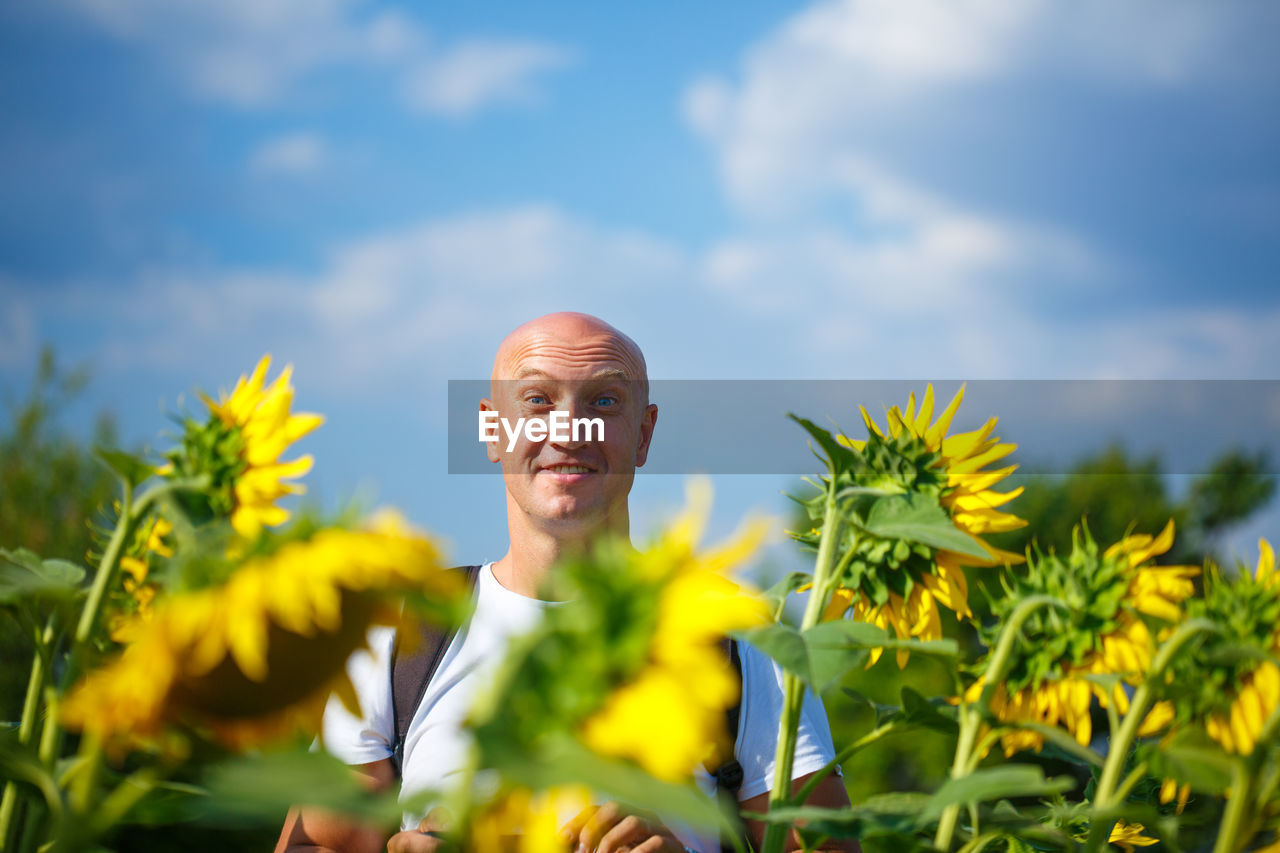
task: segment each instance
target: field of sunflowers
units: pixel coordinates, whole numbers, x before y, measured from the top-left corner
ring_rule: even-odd
[[[718,646],[725,633],[748,640],[786,670],[766,852],[781,851],[792,826],[809,849],[832,837],[856,837],[866,850],[1015,851],[1280,850],[1280,582],[1271,545],[1263,539],[1253,565],[1169,565],[1175,523],[1099,543],[1082,519],[1069,549],[1001,550],[989,538],[1025,526],[1016,509],[1011,444],[1000,442],[995,416],[974,432],[950,433],[964,390],[943,405],[930,387],[877,417],[863,409],[866,438],[849,438],[797,416],[798,432],[826,464],[797,500],[807,521],[791,534],[814,563],[762,592],[735,578],[767,534],[757,521],[714,548],[701,545],[711,499],[707,485],[691,483],[687,511],[637,551],[616,542],[558,572],[557,607],[509,653],[497,682],[468,718],[476,748],[457,788],[414,795],[452,805],[451,838],[465,850],[562,850],[556,815],[595,793],[715,829],[733,820],[692,788],[688,778],[716,743],[738,688]],[[313,464],[309,456],[286,459],[292,444],[322,424],[319,416],[294,412],[290,368],[273,377],[266,357],[232,389],[187,418],[164,460],[101,452],[119,482],[118,496],[103,508],[85,565],[15,548],[0,549],[0,605],[35,646],[26,687],[19,720],[0,735],[0,845],[15,852],[126,849],[131,827],[274,823],[291,803],[311,803],[391,828],[407,804],[365,791],[337,761],[309,749],[330,696],[356,703],[343,665],[372,627],[426,618],[447,626],[465,618],[469,594],[432,539],[392,513],[324,518],[280,506]],[[948,778],[930,792],[879,791],[842,810],[803,806],[817,779],[790,793],[795,734],[806,689],[865,709],[870,727],[836,743],[838,756],[822,773],[856,773],[861,752],[912,731],[941,733],[954,748]],[[894,705],[874,701],[846,684],[886,654],[900,668],[921,657],[939,661],[952,683],[932,696],[905,687]],[[964,645],[945,635],[945,620],[971,625],[977,642]],[[1209,826],[1188,829],[1189,803]]]

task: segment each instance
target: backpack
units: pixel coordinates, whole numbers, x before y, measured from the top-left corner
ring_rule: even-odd
[[[434,625],[418,620],[419,642],[414,653],[402,653],[398,635],[392,651],[391,662],[392,709],[395,734],[392,759],[394,772],[399,778],[402,768],[404,744],[410,724],[454,634]],[[717,797],[730,800],[736,811],[737,793],[744,780],[744,771],[731,750],[729,759],[715,767],[707,765],[707,769],[716,782]],[[741,683],[742,669],[737,642],[725,636],[719,644]],[[725,724],[731,745],[736,743],[742,697],[725,712]],[[472,565],[453,569],[464,572],[468,587],[474,589],[481,566]]]

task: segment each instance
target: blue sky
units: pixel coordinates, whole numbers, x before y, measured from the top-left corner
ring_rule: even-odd
[[[553,309],[589,310],[625,329],[645,348],[653,375],[666,378],[1280,378],[1275,341],[1280,340],[1280,65],[1272,46],[1280,11],[1272,2],[924,0],[711,4],[402,4],[355,0],[55,0],[0,6],[0,384],[15,391],[26,383],[42,341],[94,368],[92,392],[72,421],[108,406],[131,442],[154,436],[180,391],[228,387],[266,351],[295,365],[299,404],[330,419],[306,445],[318,458],[311,491],[331,504],[356,492],[403,507],[415,521],[448,534],[466,561],[500,554],[503,529],[497,479],[444,475],[445,381],[485,376],[496,341],[521,321]],[[779,511],[776,478],[721,478],[718,529],[752,506]],[[680,478],[657,476],[636,486],[638,527],[680,500]]]

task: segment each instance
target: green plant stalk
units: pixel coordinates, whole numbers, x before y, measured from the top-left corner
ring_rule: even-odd
[[[98,568],[74,635],[76,651],[80,652],[85,643],[89,640],[96,625],[103,600],[110,583],[114,577],[117,564],[126,539],[132,532],[137,520],[133,508],[133,486],[125,480],[122,485],[121,513]]]
[[[1194,619],[1181,624],[1157,651],[1149,671],[1136,691],[1119,730],[1112,739],[1095,793],[1092,807],[1094,816],[1091,820],[1087,846],[1087,850],[1097,850],[1109,835],[1114,822],[1097,819],[1116,802],[1116,785],[1134,739],[1154,700],[1150,684],[1159,679],[1176,653],[1197,634],[1217,631],[1216,626],[1208,620]]]
[[[908,726],[900,724],[895,720],[878,727],[860,738],[842,750],[822,768],[811,775],[804,785],[797,789],[793,797],[795,802],[804,803],[824,778],[832,773],[841,764],[863,749],[895,731],[906,730]]]
[[[18,731],[18,743],[25,745],[30,743],[39,709],[39,698],[44,689],[47,671],[46,663],[48,647],[52,643],[55,630],[55,617],[51,615],[41,635],[37,639],[37,647],[35,651]],[[3,798],[0,803],[0,849],[12,849],[11,829],[18,804],[18,789],[15,781],[9,779],[4,786]]]
[[[803,697],[803,682],[795,673],[785,672],[783,687],[784,698],[775,757],[775,769],[769,803],[770,809],[784,806],[791,801],[792,787],[791,778],[799,719]],[[816,558],[813,584],[800,627],[802,632],[817,624],[826,606],[832,584],[833,552],[842,526],[835,512],[834,476],[827,487],[823,529]],[[789,828],[771,822],[766,829],[762,853],[781,853]]]
[[[1241,830],[1247,821],[1252,791],[1249,763],[1241,756],[1232,762],[1232,779],[1231,792],[1212,853],[1233,853],[1241,848],[1252,834],[1251,832],[1240,838]]]
[[[69,799],[75,813],[85,815],[90,812],[93,791],[101,764],[102,752],[102,745],[98,736],[86,732],[80,740],[79,753],[82,765],[76,775],[70,782]]]
[[[1004,728],[998,727],[988,731],[973,750],[966,771],[966,775],[976,770],[983,757],[1008,730]]]
[[[89,838],[98,838],[126,816],[131,809],[144,797],[154,789],[162,774],[158,767],[147,767],[135,772],[121,781],[111,793],[103,799],[89,824]]]
[[[1067,608],[1059,599],[1045,595],[1037,595],[1021,600],[1003,627],[987,668],[985,686],[976,704],[987,708],[999,684],[1004,679],[1016,637],[1022,625],[1037,608],[1048,606]],[[972,756],[982,717],[974,705],[962,703],[959,710],[960,727],[951,775],[951,779],[962,779],[977,765]],[[934,846],[943,851],[950,849],[959,813],[960,803],[947,806],[940,818]]]
[[[1114,797],[1117,802],[1123,801],[1129,794],[1136,785],[1146,774],[1148,767],[1147,762],[1140,762],[1129,774],[1116,790]]]
[[[136,527],[161,497],[170,492],[202,489],[209,484],[208,474],[186,479],[167,480],[148,489],[134,502],[133,497],[133,485],[122,480],[121,515],[101,561],[75,633],[76,653],[83,653],[85,644],[91,639],[101,616],[102,604],[107,590],[116,576],[121,553],[125,543]],[[71,670],[78,661],[73,657]]]
[[[991,843],[1001,837],[1002,833],[999,831],[989,831],[974,838],[966,844],[960,849],[959,853],[979,853]]]

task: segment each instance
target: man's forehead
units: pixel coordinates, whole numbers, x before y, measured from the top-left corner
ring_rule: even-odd
[[[575,375],[572,381],[635,381],[627,370],[616,367],[602,367],[596,370],[591,371],[589,375]],[[568,380],[562,372],[554,369],[546,370],[532,364],[526,364],[514,372],[510,379],[515,380],[537,379]]]
[[[513,332],[501,345],[495,359],[493,379],[517,379],[538,372],[553,378],[580,379],[593,378],[611,372],[621,379],[640,380],[647,378],[643,355],[630,339],[600,321],[590,324],[580,322],[539,324],[535,322]]]

